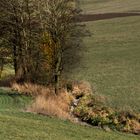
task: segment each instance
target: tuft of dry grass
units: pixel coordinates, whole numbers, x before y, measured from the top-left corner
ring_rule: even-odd
[[[55,95],[54,90],[55,89],[51,86],[46,87],[41,85],[34,84],[28,83],[21,84],[15,83],[12,84],[12,89],[17,91],[23,94],[26,94],[31,95],[35,97],[35,99],[30,107],[28,107],[27,111],[37,113],[51,116],[55,116],[59,118],[66,119],[70,119],[69,110],[70,105],[71,101],[70,94],[66,92],[66,90],[62,89],[58,95]]]
[[[45,96],[44,94],[42,95],[38,95],[33,103],[28,109],[28,111],[37,113],[46,115],[51,116],[55,116],[62,119],[67,119],[71,120],[70,111],[70,106],[72,99],[72,97],[64,90],[62,91],[57,95],[50,94],[52,95],[49,96]]]
[[[16,83],[14,83],[11,85],[12,89],[17,91],[23,94],[29,94],[33,96],[44,95],[44,96],[48,96],[52,94],[54,95],[55,94],[53,88],[54,87],[49,86],[47,87],[40,85],[29,83],[19,84],[15,82]]]
[[[67,89],[63,88],[60,89],[58,95],[55,95],[54,91],[54,87],[50,86],[47,87],[40,85],[28,83],[21,84],[13,83],[12,85],[12,89],[24,94],[28,94],[34,96],[35,98],[35,99],[32,104],[27,110],[27,111],[37,113],[51,116],[55,116],[62,119],[67,119],[72,120],[71,111],[71,107],[73,103],[75,98],[85,96],[83,95],[88,95],[92,92],[90,84],[86,82],[73,82],[72,85],[73,90],[68,92]]]
[[[89,82],[85,81],[82,81],[78,82],[73,82],[72,85],[72,95],[77,98],[81,97],[85,95],[90,95],[92,92],[92,88]]]

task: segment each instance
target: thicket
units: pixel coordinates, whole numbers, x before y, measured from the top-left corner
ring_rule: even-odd
[[[100,96],[96,96],[92,94],[91,95],[87,95],[80,98],[78,104],[75,108],[73,112],[74,114],[75,115],[83,121],[94,126],[97,126],[102,128],[106,130],[107,131],[116,130],[124,132],[136,134],[140,135],[140,114],[132,111],[123,111],[108,107],[104,104],[104,102]]]
[[[106,131],[115,131],[117,130],[123,132],[131,133],[135,134],[140,135],[140,113],[128,110],[126,111],[120,109],[120,110],[116,109],[106,106],[106,98],[103,96],[95,95],[92,90],[92,88],[88,82],[82,82],[84,81],[77,82],[73,81],[75,82],[70,82],[68,83],[59,90],[59,94],[55,96],[54,87],[51,87],[53,86],[47,87],[26,83],[20,85],[16,83],[13,84],[12,88],[20,93],[30,95],[31,95],[36,98],[35,99],[32,104],[27,107],[27,111],[45,115],[59,117],[57,118],[71,120],[72,122],[81,123],[85,122],[90,125],[99,127],[105,130]]]
[[[59,88],[59,84],[64,66],[64,61],[67,62],[67,57],[70,51],[72,55],[76,55],[77,48],[80,46],[80,38],[83,36],[84,26],[78,23],[78,15],[80,14],[80,10],[78,7],[77,0],[0,0],[0,32],[1,30],[0,39],[0,75],[1,75],[4,65],[8,63],[12,64],[14,68],[15,72],[15,80],[20,83],[26,82],[30,82],[42,84],[50,84],[54,85],[55,89],[55,93],[57,94]],[[75,48],[74,51],[70,48]],[[67,52],[67,55],[64,54]]]

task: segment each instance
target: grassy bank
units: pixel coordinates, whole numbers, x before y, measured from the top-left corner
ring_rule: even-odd
[[[75,124],[73,124],[67,121],[60,120],[55,118],[51,118],[39,115],[24,112],[24,108],[30,103],[31,99],[31,98],[24,96],[19,95],[14,93],[13,95],[10,91],[0,89],[0,127],[1,125],[0,134],[0,140],[32,140],[30,139],[39,140],[61,140],[59,139],[66,140],[94,140],[92,139],[100,140],[130,140],[138,140],[139,136],[132,135],[115,132],[106,132],[102,130],[99,129],[82,126]]]
[[[139,41],[140,36],[139,31],[140,33],[140,15],[135,17],[128,17],[97,21],[91,22],[87,22],[86,24],[92,35],[91,37],[87,37],[84,42],[85,46],[81,52],[81,59],[78,66],[73,70],[70,66],[68,70],[69,77],[73,77],[73,79],[80,79],[90,81],[92,85],[96,88],[97,93],[105,95],[109,100],[109,105],[120,108],[131,108],[134,110],[140,111],[139,109],[140,95],[139,96],[140,90],[139,86],[140,80],[140,56],[139,58],[140,49],[139,45],[140,43],[140,39]]]
[[[123,12],[140,12],[140,1],[136,0],[80,0],[80,3],[84,13],[89,14],[105,13],[109,13],[116,12],[114,13]]]

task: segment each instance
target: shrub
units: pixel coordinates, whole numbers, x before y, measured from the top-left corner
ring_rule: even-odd
[[[62,119],[68,119],[73,121],[74,120],[73,115],[80,119],[80,120],[88,123],[94,126],[98,126],[103,128],[107,127],[109,129],[132,133],[136,134],[140,134],[140,114],[129,111],[119,111],[106,106],[105,105],[105,98],[102,96],[97,96],[93,94],[92,94],[90,85],[85,87],[88,87],[84,89],[85,84],[82,83],[81,85],[78,83],[72,85],[72,89],[70,90],[62,88],[63,89],[59,90],[59,94],[57,95],[54,94],[54,88],[50,86],[49,87],[45,87],[40,85],[36,85],[28,83],[25,83],[21,85],[14,83],[12,86],[14,90],[18,90],[20,92],[29,94],[35,96],[35,99],[33,103],[28,109],[28,111],[51,116],[55,116]],[[74,101],[76,101],[76,104],[74,104]],[[74,109],[71,110],[72,106]]]
[[[86,122],[94,126],[99,126],[103,128],[105,127],[103,126],[108,126],[109,128],[114,129],[125,132],[128,132],[136,134],[140,134],[140,114],[138,114],[131,112],[124,112],[120,111],[104,106],[100,97],[96,98],[95,95],[85,95],[87,96],[83,96],[79,101],[78,105],[74,110],[74,114],[81,119],[81,120]]]
[[[53,95],[48,96],[40,95],[38,95],[33,103],[28,109],[28,111],[34,112],[37,113],[46,115],[51,116],[55,116],[62,119],[69,119],[70,121],[71,117],[69,112],[70,112],[71,97],[65,92],[67,91],[61,91],[57,96],[52,94]]]
[[[19,93],[33,95],[31,96],[36,96],[41,95],[48,96],[53,94],[54,96],[54,92],[53,87],[49,86],[47,87],[40,85],[29,83],[17,84],[19,83],[13,83],[11,86],[13,90],[15,90],[19,92]]]
[[[73,81],[75,82],[69,82],[66,84],[67,90],[71,92],[73,96],[77,99],[84,96],[85,95],[90,95],[92,92],[92,88],[90,84],[91,83],[89,83],[85,81],[79,81],[81,82],[77,81]]]

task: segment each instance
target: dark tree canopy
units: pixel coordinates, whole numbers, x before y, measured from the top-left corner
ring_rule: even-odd
[[[4,64],[10,62],[14,66],[15,72],[15,78],[17,82],[26,82],[24,81],[32,82],[36,82],[48,84],[54,84],[56,91],[59,87],[59,82],[61,77],[65,62],[67,62],[66,51],[70,50],[75,47],[80,46],[80,41],[78,41],[81,36],[81,31],[84,31],[83,26],[81,29],[81,24],[77,24],[77,18],[80,12],[79,8],[78,8],[76,0],[39,0],[41,1],[35,0],[0,0],[0,28],[1,32],[0,39],[0,55],[1,71],[2,71]],[[74,52],[78,51],[76,48]]]

